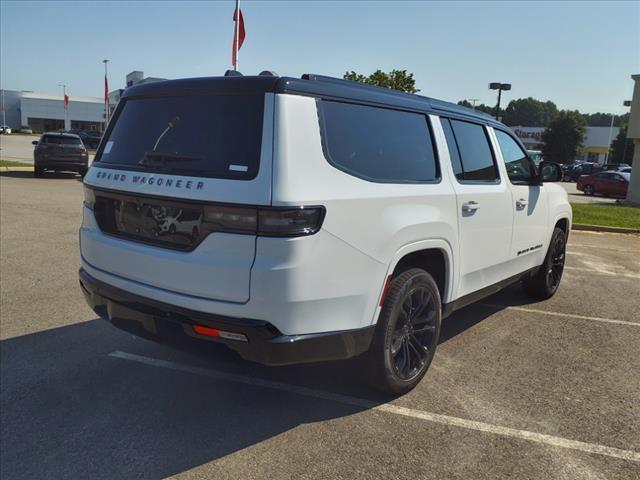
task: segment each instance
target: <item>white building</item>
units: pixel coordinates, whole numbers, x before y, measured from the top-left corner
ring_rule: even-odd
[[[69,105],[65,110],[63,93],[55,94],[40,93],[31,91],[0,90],[2,114],[0,122],[9,126],[14,130],[28,126],[35,132],[54,131],[75,129],[103,131],[105,126],[105,106],[103,97],[85,97],[75,96],[69,91]],[[165,80],[161,78],[149,77],[145,78],[142,71],[133,71],[126,76],[126,87],[138,84]],[[109,102],[111,112],[117,104],[124,89],[118,89],[109,93]]]
[[[27,125],[35,132],[51,131],[75,129],[96,130],[101,131],[104,126],[104,100],[98,97],[82,97],[69,95],[69,107],[65,110],[63,94],[55,95],[30,91],[3,90],[0,94],[2,101],[3,114],[4,122],[15,130]]]
[[[602,164],[605,163],[611,142],[617,135],[619,131],[619,127],[612,127],[605,126],[601,127],[587,127],[585,137],[581,151],[577,158],[579,160],[583,160]],[[516,126],[511,128],[520,139],[528,150],[542,150],[542,142],[541,136],[546,127],[536,127]]]

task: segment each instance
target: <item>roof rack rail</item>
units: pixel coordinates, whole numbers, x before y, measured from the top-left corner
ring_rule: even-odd
[[[244,75],[240,72],[236,70],[226,70],[226,71],[224,75],[226,77],[238,76],[242,76]]]
[[[275,72],[270,70],[264,70],[259,73],[259,76],[267,76],[276,77],[280,76]]]

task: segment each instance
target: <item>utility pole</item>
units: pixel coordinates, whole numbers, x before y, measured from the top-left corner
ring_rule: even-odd
[[[476,108],[476,102],[480,100],[479,99],[473,98],[471,99],[467,99],[472,105],[473,110],[477,109]]]

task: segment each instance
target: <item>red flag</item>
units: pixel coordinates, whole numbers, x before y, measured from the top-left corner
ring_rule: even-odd
[[[235,23],[234,32],[234,36],[232,48],[232,65],[235,67],[237,64],[236,52],[239,51],[244,41],[246,34],[245,30],[243,16],[240,8],[236,8],[234,11],[233,19]],[[237,49],[236,46],[236,41],[237,43]]]
[[[109,101],[109,91],[108,80],[106,74],[105,75],[105,86],[104,99],[105,103],[108,103]]]
[[[67,110],[68,110],[69,102],[69,96],[65,94],[64,97],[64,109]]]

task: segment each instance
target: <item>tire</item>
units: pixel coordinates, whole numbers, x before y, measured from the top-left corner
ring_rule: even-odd
[[[586,195],[591,196],[595,194],[595,190],[593,186],[591,185],[585,185],[583,193]]]
[[[39,166],[34,166],[34,176],[35,178],[39,178],[43,177],[44,173],[44,168]]]
[[[414,268],[404,272],[393,279],[385,299],[371,347],[365,358],[370,370],[371,381],[376,388],[394,395],[401,395],[413,389],[425,375],[434,356],[440,332],[442,311],[440,294],[436,283],[431,275],[423,270]]]
[[[536,273],[523,279],[522,283],[524,291],[530,296],[534,298],[544,300],[553,296],[558,290],[562,276],[566,255],[566,239],[565,232],[557,226],[554,230],[548,250],[543,263]]]

